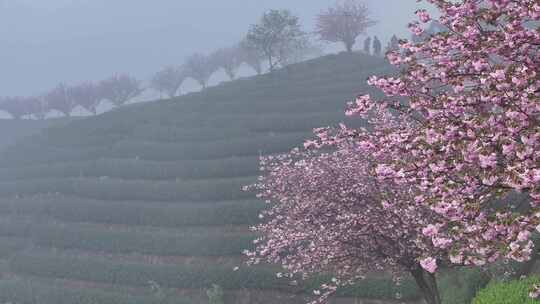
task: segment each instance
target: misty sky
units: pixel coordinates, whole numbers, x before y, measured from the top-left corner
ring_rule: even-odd
[[[180,64],[184,57],[195,51],[208,52],[220,47],[233,44],[241,39],[250,25],[256,22],[264,11],[271,8],[288,8],[301,17],[305,31],[312,31],[316,14],[336,1],[332,0],[110,0],[0,0],[0,95],[29,95],[42,93],[60,82],[75,83],[86,80],[98,80],[117,72],[127,72],[143,80],[149,79],[153,73],[166,64]],[[420,7],[416,0],[366,0],[379,24],[370,30],[369,35],[379,35],[384,43],[394,33],[404,37],[410,37],[405,25],[414,18],[413,12]]]

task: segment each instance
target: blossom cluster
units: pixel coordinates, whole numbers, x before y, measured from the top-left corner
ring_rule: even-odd
[[[267,173],[250,189],[257,190],[259,198],[267,200],[270,206],[261,215],[265,222],[254,228],[262,237],[256,240],[256,251],[247,253],[253,263],[268,262],[282,265],[291,275],[300,274],[304,276],[324,272],[332,273],[336,278],[317,291],[319,300],[324,299],[339,287],[363,278],[370,272],[388,271],[397,275],[420,269],[421,265],[431,273],[435,272],[439,264],[449,265],[447,248],[438,248],[433,245],[432,238],[423,232],[423,227],[437,221],[438,215],[426,206],[408,204],[413,198],[414,190],[404,185],[397,185],[390,181],[379,180],[374,172],[376,161],[369,156],[373,152],[360,146],[354,141],[336,140],[333,152],[324,152],[326,145],[317,146],[327,139],[339,135],[328,129],[319,129],[317,139],[310,141],[310,149],[306,151],[297,149],[289,154],[262,158],[262,165]],[[338,136],[344,139],[345,133]]]

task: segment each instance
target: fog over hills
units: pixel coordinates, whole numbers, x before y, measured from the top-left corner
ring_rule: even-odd
[[[214,0],[153,0],[0,0],[0,77],[0,95],[17,95],[40,94],[62,81],[71,82],[100,79],[116,72],[126,72],[145,80],[153,73],[166,64],[181,62],[185,56],[197,51],[206,52],[235,43],[243,37],[249,25],[255,23],[264,11],[271,8],[288,8],[300,16],[306,30],[311,31],[318,12],[332,4],[333,0],[286,1],[282,0],[253,1],[249,0],[218,1]],[[373,15],[379,22],[368,34],[380,36],[384,44],[393,33],[403,37],[410,36],[405,26],[413,17],[413,13],[420,5],[414,0],[387,0],[383,1],[369,0]]]

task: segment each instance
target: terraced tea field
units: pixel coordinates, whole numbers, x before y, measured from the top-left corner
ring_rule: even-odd
[[[254,236],[247,227],[257,222],[257,215],[264,205],[251,194],[241,191],[242,186],[253,182],[258,174],[258,156],[284,152],[302,143],[315,127],[333,125],[347,120],[343,114],[346,101],[352,100],[357,94],[374,93],[364,82],[368,76],[392,71],[383,59],[357,54],[339,54],[298,64],[272,74],[242,79],[178,98],[129,106],[97,116],[53,126],[4,150],[0,157],[0,251],[3,279],[0,283],[0,302],[53,304],[66,303],[208,303],[205,290],[215,284],[225,289],[225,303],[300,303],[323,278],[293,284],[274,275],[275,266],[243,267],[241,251],[251,247]],[[417,300],[419,294],[410,281],[398,287],[386,278],[374,278],[339,292],[339,296],[393,300],[398,293],[403,300]]]

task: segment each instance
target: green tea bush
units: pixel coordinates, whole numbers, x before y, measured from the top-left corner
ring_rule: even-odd
[[[262,102],[274,100],[287,100],[291,98],[302,96],[316,96],[333,94],[340,95],[346,92],[352,95],[362,90],[362,81],[355,78],[350,78],[345,81],[329,83],[327,78],[321,76],[319,82],[308,80],[303,82],[291,83],[287,86],[280,86],[278,83],[265,86],[261,86],[253,90],[244,90],[239,96],[237,87],[235,92],[231,90],[229,94],[223,91],[211,91],[205,92],[198,97],[207,100],[222,100],[228,98],[235,98],[234,93],[240,103],[249,101],[253,102],[257,101]],[[349,75],[350,76],[359,76],[364,79],[367,79],[370,73],[363,74]],[[364,91],[368,89],[368,85],[363,85]],[[387,69],[386,72],[391,71]]]
[[[38,304],[179,304],[190,303],[189,299],[184,299],[176,295],[159,299],[150,295],[140,295],[136,296],[91,288],[77,288],[71,287],[67,288],[59,284],[50,284],[38,283],[27,280],[16,279],[14,280],[4,280],[0,281],[0,302],[5,303]]]
[[[154,265],[116,262],[95,258],[76,258],[64,256],[42,255],[25,255],[21,254],[11,259],[9,266],[11,271],[20,274],[52,279],[52,278],[80,280],[117,285],[140,286],[147,286],[149,281],[153,281],[165,288],[198,289],[204,289],[216,283],[226,289],[238,289],[247,288],[277,290],[289,290],[290,285],[287,279],[277,279],[273,270],[256,267],[243,267],[235,272],[232,267],[218,264],[206,265],[180,265],[176,266],[166,265]]]
[[[53,147],[71,149],[83,149],[95,147],[111,146],[116,142],[124,138],[128,133],[117,133],[109,132],[105,133],[97,131],[95,133],[83,134],[73,134],[73,132],[68,129],[58,128],[52,129],[45,129],[40,136],[34,136],[32,139],[32,145],[43,147]]]
[[[40,247],[68,250],[77,250],[115,254],[137,254],[163,256],[240,256],[245,249],[252,249],[254,236],[251,232],[237,232],[227,235],[227,226],[220,230],[210,229],[203,227],[196,229],[171,230],[155,229],[138,229],[134,227],[127,229],[110,229],[106,227],[86,224],[65,224],[43,223],[26,220],[9,219],[0,221],[0,235],[8,236],[0,239],[0,244],[8,245],[3,249],[7,257],[18,249],[22,249],[27,244],[31,243]],[[13,237],[27,238],[26,243],[19,239],[6,238]]]
[[[211,265],[190,265],[168,266],[127,263],[115,263],[101,259],[78,258],[46,255],[20,255],[10,260],[10,268],[14,273],[39,277],[83,280],[102,283],[135,286],[146,286],[150,280],[165,288],[182,288],[204,289],[216,284],[225,289],[239,289],[278,290],[283,292],[306,293],[312,294],[312,290],[319,289],[321,283],[328,282],[329,277],[324,280],[320,278],[304,281],[300,280],[297,285],[290,285],[290,279],[275,277],[276,270],[262,266],[252,267],[242,267],[237,270],[217,264]],[[338,291],[339,296],[351,296],[362,298],[394,300],[399,297],[403,300],[416,300],[421,297],[411,280],[405,280],[399,287],[389,278],[368,278],[351,287]]]
[[[16,199],[0,199],[0,214],[9,216],[26,215],[36,217],[46,217],[67,222],[82,222],[139,226],[170,227],[201,226],[252,225],[258,223],[258,215],[266,205],[262,202],[254,200],[240,201],[228,201],[208,203],[164,203],[112,201],[103,201],[53,195],[44,197],[32,197]]]
[[[53,179],[6,182],[0,183],[0,197],[31,196],[42,194],[58,194],[103,200],[170,201],[198,202],[248,199],[254,196],[250,193],[242,191],[242,187],[254,182],[255,178],[240,178],[187,181],[162,181],[158,182],[146,181],[130,181],[110,179],[93,179],[78,178],[74,179]]]
[[[215,233],[208,235],[176,235],[168,233],[117,232],[113,230],[72,227],[68,225],[64,228],[54,227],[48,227],[44,229],[40,227],[34,231],[34,243],[43,247],[63,249],[67,250],[71,249],[118,254],[128,254],[135,253],[147,255],[166,256],[223,256],[240,255],[244,249],[251,249],[254,236],[249,234],[236,236],[216,235]]]
[[[536,276],[521,280],[516,280],[508,282],[495,282],[488,285],[485,289],[481,290],[473,300],[472,304],[527,304],[540,303],[539,299],[533,299],[529,297],[529,292],[534,284],[540,284],[540,277]]]
[[[247,137],[251,135],[248,130],[241,128],[217,128],[213,127],[199,128],[191,128],[184,126],[151,123],[133,126],[135,127],[129,137],[135,140],[159,142],[206,142],[220,140],[225,138],[232,139]]]
[[[107,156],[115,158],[136,158],[146,160],[165,161],[188,160],[202,160],[235,157],[258,156],[262,154],[269,154],[286,152],[302,144],[306,138],[310,136],[311,133],[296,133],[271,136],[261,136],[253,138],[247,138],[228,140],[223,140],[205,143],[163,143],[132,141],[125,141],[119,142]]]
[[[214,284],[213,283],[212,288],[208,289],[207,289],[206,293],[208,297],[209,304],[224,304],[224,294],[223,290],[220,285]]]
[[[258,114],[262,113],[269,114],[300,114],[308,112],[328,112],[332,113],[345,106],[346,101],[350,100],[352,96],[350,92],[345,92],[341,94],[323,95],[309,97],[301,96],[262,102],[250,102],[248,107],[245,103],[239,103],[237,98],[229,100],[222,100],[218,103],[201,102],[189,103],[184,102],[176,104],[176,110],[182,113],[182,115],[187,114],[204,113],[208,115],[225,114]]]
[[[46,163],[72,161],[83,161],[95,159],[102,157],[103,155],[110,154],[110,148],[106,147],[96,147],[85,149],[61,148],[33,145],[28,148],[16,145],[4,150],[0,155],[0,167],[7,168],[40,164]]]
[[[248,156],[246,157],[236,157],[212,160],[190,160],[171,162],[150,161],[133,159],[103,159],[74,162],[64,162],[9,168],[3,168],[0,172],[0,180],[39,179],[47,178],[98,177],[103,176],[127,180],[133,179],[140,180],[164,180],[187,179],[201,179],[235,177],[255,176],[259,174],[259,156]]]
[[[12,256],[17,254],[28,247],[31,243],[29,239],[14,237],[0,237],[0,259],[7,259],[12,257]]]

